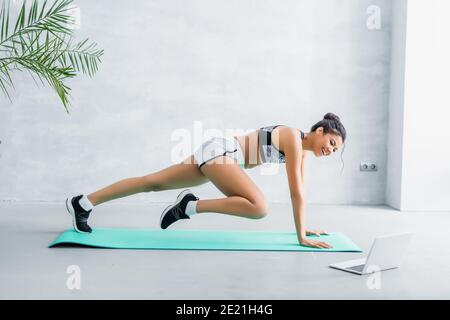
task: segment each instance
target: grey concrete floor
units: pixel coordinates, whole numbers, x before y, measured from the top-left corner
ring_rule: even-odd
[[[0,203],[0,299],[225,299],[450,299],[450,257],[449,242],[450,212],[399,212],[384,206],[330,206],[308,205],[307,210],[308,228],[343,232],[363,249],[365,253],[324,253],[290,252],[125,250],[85,248],[47,248],[49,244],[65,229],[71,227],[71,220],[62,203]],[[368,276],[359,276],[328,268],[328,264],[362,257],[366,254],[376,236],[412,230],[415,234],[401,269],[379,273],[380,289],[371,289],[374,280]],[[251,220],[216,214],[199,215],[190,220],[184,220],[172,225],[174,229],[259,230],[293,230],[294,226],[290,206],[286,204],[270,204],[270,215],[261,220]],[[89,224],[94,227],[158,228],[159,214],[167,204],[163,203],[125,204],[112,201],[95,208]],[[81,288],[77,290],[67,289],[66,281],[70,275],[66,272],[70,265],[78,265],[81,272]]]

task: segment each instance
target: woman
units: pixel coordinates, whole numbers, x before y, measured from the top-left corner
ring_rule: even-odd
[[[88,195],[80,195],[66,199],[66,206],[73,219],[74,229],[79,232],[92,232],[87,221],[94,206],[115,199],[142,192],[159,191],[199,185],[210,181],[227,197],[226,198],[201,200],[188,189],[181,192],[173,205],[168,206],[161,215],[161,228],[165,229],[177,220],[188,219],[193,215],[208,212],[214,212],[254,219],[263,218],[267,213],[267,203],[261,191],[242,169],[252,168],[267,162],[285,163],[298,241],[303,246],[322,248],[331,248],[329,244],[318,240],[308,239],[307,235],[327,234],[322,231],[305,230],[305,200],[303,188],[304,162],[307,152],[311,152],[317,157],[328,156],[339,149],[346,140],[346,131],[338,116],[328,112],[323,119],[314,125],[308,134],[297,129],[282,125],[266,127],[242,136],[234,136],[234,139],[214,138],[207,141],[192,155],[180,163],[145,176],[124,179]]]

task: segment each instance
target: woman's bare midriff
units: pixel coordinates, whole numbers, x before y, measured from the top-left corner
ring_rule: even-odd
[[[258,131],[254,131],[245,135],[239,136],[233,136],[239,143],[244,153],[245,163],[245,168],[250,169],[255,167],[261,164],[261,161],[259,151]]]

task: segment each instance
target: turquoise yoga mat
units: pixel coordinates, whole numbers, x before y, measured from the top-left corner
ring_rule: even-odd
[[[342,233],[330,233],[329,235],[311,236],[311,238],[324,241],[332,245],[333,249],[323,249],[299,246],[295,232],[265,231],[228,231],[206,230],[172,230],[101,228],[97,228],[90,234],[77,233],[74,229],[67,230],[60,235],[49,247],[65,244],[73,244],[91,247],[122,249],[146,249],[169,250],[231,250],[264,251],[303,251],[346,252],[363,252],[360,248]]]

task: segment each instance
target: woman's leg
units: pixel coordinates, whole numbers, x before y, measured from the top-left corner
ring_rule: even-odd
[[[201,172],[223,193],[227,196],[227,198],[206,200],[198,200],[196,210],[198,213],[209,212],[214,212],[255,219],[263,218],[267,213],[267,203],[262,193],[256,185],[240,167],[236,163],[232,163],[228,160],[216,158],[217,161],[207,163],[200,168]]]
[[[237,164],[232,164],[225,160],[214,163],[208,163],[204,165],[199,169],[192,156],[181,163],[169,167],[160,171],[144,176],[126,179],[122,180],[88,195],[87,197],[94,206],[104,202],[142,192],[158,191],[165,190],[182,188],[202,184],[209,180],[221,191],[228,197],[220,199],[199,200],[196,209],[198,213],[207,212],[215,212],[256,219],[264,217],[267,212],[267,205],[263,195],[259,189]]]
[[[208,181],[208,180],[199,169],[197,164],[194,163],[193,155],[191,156],[181,163],[169,167],[154,173],[143,176],[124,179],[92,193],[86,196],[94,206],[111,200],[124,197],[138,193],[181,188],[202,184]]]

